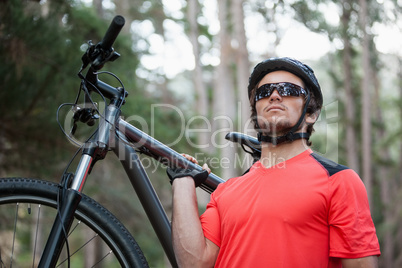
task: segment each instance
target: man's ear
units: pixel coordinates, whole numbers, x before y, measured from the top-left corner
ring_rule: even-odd
[[[320,112],[321,111],[317,111],[313,113],[311,113],[306,115],[306,123],[309,124],[314,124],[318,119]]]

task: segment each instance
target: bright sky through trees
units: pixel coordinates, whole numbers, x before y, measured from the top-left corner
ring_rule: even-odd
[[[276,48],[272,47],[276,37],[274,33],[268,32],[261,16],[255,14],[252,16],[246,9],[245,13],[246,17],[245,25],[248,38],[248,46],[250,53],[250,61],[257,62],[267,55],[289,56],[304,60],[317,60],[331,50],[331,45],[326,36],[309,31],[305,26],[289,17],[277,17],[278,24],[282,33],[282,39]],[[171,20],[165,20],[164,27],[166,32],[165,40],[159,35],[154,33],[154,29],[151,21],[134,21],[130,28],[150,44],[150,54],[142,56],[141,62],[145,69],[156,70],[170,78],[185,70],[192,70],[194,66],[194,58],[192,52],[192,47],[181,25]],[[397,25],[376,24],[372,30],[376,36],[375,41],[378,50],[383,53],[399,53],[402,46],[402,19],[399,20]],[[209,34],[218,34],[219,28],[216,1],[208,0],[203,2],[205,10],[199,22],[208,25]],[[183,16],[181,9],[184,1],[178,0],[163,0],[165,13],[180,20]],[[336,5],[331,3],[327,5],[321,4],[318,8],[327,13],[326,18],[329,23],[336,26],[339,22],[339,17]],[[215,66],[219,64],[218,48],[215,48],[201,58],[203,64]],[[113,3],[108,0],[104,0],[104,8],[113,8]],[[140,42],[134,45],[140,48],[146,44]],[[81,0],[89,4],[93,0]],[[210,42],[201,38],[199,42]],[[389,6],[389,13],[393,7]],[[336,41],[332,45],[337,46]]]

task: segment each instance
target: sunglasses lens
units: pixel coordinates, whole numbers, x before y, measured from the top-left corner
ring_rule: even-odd
[[[286,83],[275,83],[265,84],[258,88],[256,92],[255,101],[271,96],[274,90],[277,90],[281,97],[290,96],[299,97],[301,94],[306,95],[306,91],[301,87],[297,85],[290,83],[284,82]]]

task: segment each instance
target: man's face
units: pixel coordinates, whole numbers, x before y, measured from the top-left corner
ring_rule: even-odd
[[[262,130],[262,132],[271,136],[280,136],[286,134],[297,122],[300,118],[305,101],[305,95],[298,96],[300,97],[286,96],[282,97],[275,89],[271,95],[256,102],[256,107],[258,124]],[[265,84],[273,83],[288,82],[305,88],[303,81],[298,76],[286,71],[276,71],[267,74],[262,78],[257,87],[259,87]],[[306,123],[303,123],[300,128],[304,131],[306,127]]]

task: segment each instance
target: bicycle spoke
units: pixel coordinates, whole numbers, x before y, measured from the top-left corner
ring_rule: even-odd
[[[57,194],[59,190],[58,185],[42,181],[13,178],[12,180],[0,178],[0,268],[21,267],[37,267],[40,257],[49,237],[50,231],[57,214]],[[67,267],[67,263],[71,261],[71,267],[97,267],[101,265],[107,267],[148,267],[140,250],[133,238],[129,236],[128,231],[123,229],[116,218],[111,215],[100,205],[84,195],[74,216],[74,220],[68,235],[68,240],[71,244],[72,251],[68,254],[65,246],[62,251],[58,260],[57,267]],[[130,242],[130,247],[138,250],[129,252],[120,250],[127,246]],[[137,266],[137,262],[142,264]]]
[[[3,261],[2,258],[1,252],[2,252],[0,247],[0,268],[6,267],[6,266]]]
[[[76,225],[75,226],[71,228],[70,233],[69,232],[68,237],[70,237],[70,236],[79,225],[80,225],[81,221],[77,221]]]
[[[16,210],[14,224],[14,228],[13,239],[11,252],[10,263],[10,268],[12,267],[14,251],[15,243],[15,239],[17,226],[18,216],[19,207],[19,203],[16,203]]]
[[[38,235],[39,226],[40,212],[41,206],[39,203],[38,208],[38,214],[36,224],[36,228],[35,239],[33,251],[33,259],[32,266],[33,268],[35,267],[35,263],[36,251]],[[29,204],[28,207],[28,213],[31,214],[31,204]]]
[[[90,268],[92,268],[96,266],[100,263],[107,257],[113,253],[114,252],[110,251],[106,254],[104,255],[106,256],[104,256],[97,262]]]
[[[57,267],[58,267],[64,263],[70,258],[73,256],[82,249],[86,246],[93,240],[97,237],[98,237],[98,234],[96,234],[91,238],[75,251],[69,256],[60,263],[59,264]]]

